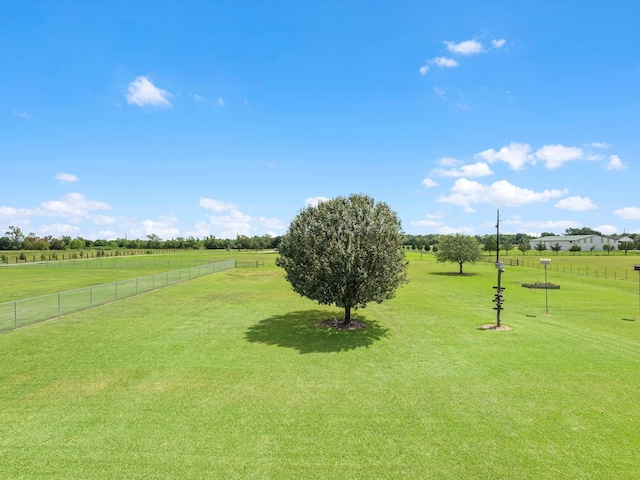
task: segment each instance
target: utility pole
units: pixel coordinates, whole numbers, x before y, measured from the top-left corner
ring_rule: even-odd
[[[503,309],[502,305],[503,301],[502,293],[504,289],[501,285],[501,275],[504,271],[504,263],[500,262],[499,255],[499,248],[500,244],[499,233],[499,227],[500,219],[499,208],[497,211],[497,220],[496,227],[497,231],[496,238],[496,261],[495,266],[498,272],[497,282],[497,286],[493,287],[496,291],[495,296],[493,301],[497,304],[494,308],[497,313],[497,317],[496,326],[498,329],[501,325],[501,320],[500,316]]]

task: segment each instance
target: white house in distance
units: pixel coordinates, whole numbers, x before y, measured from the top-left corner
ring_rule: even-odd
[[[612,235],[610,238],[617,240],[620,243],[625,242],[629,242],[633,243],[634,241],[635,240],[625,235]]]
[[[560,245],[562,251],[568,251],[572,246],[576,245],[580,246],[581,251],[591,251],[592,246],[594,251],[604,251],[604,245],[612,245],[614,249],[618,251],[619,241],[616,239],[595,234],[591,235],[578,235],[550,236],[540,237],[539,239],[531,241],[532,247],[539,241],[546,245],[547,250],[551,250],[556,243]]]

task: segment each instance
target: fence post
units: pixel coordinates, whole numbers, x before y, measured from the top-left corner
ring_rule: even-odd
[[[90,287],[90,308],[92,308],[92,287]]]
[[[17,301],[14,301],[14,328],[18,328],[17,310]]]
[[[118,298],[118,282],[116,282],[115,285],[115,299],[117,302]]]
[[[60,293],[58,293],[58,317],[62,316],[61,315],[61,302]]]

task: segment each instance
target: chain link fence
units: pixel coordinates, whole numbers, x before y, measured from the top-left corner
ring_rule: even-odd
[[[221,271],[234,268],[236,264],[235,260],[225,260],[187,268],[176,270],[84,288],[51,294],[10,302],[0,303],[0,332],[26,326],[120,300],[157,289],[180,283]]]

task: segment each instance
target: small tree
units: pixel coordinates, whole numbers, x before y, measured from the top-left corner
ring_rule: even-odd
[[[506,239],[503,241],[502,248],[504,251],[505,249],[505,253],[508,257],[509,251],[510,251],[514,248],[512,243],[510,239]]]
[[[487,235],[483,243],[483,249],[489,253],[490,256],[492,252],[496,251],[497,246],[496,245],[496,239],[495,235]]]
[[[609,244],[604,244],[603,246],[603,250],[606,251],[610,256],[610,252],[616,248],[613,245]]]
[[[623,242],[619,242],[619,247],[618,245],[619,250],[624,251],[624,255],[626,256],[628,251],[634,249],[634,242],[632,241],[621,241]]]
[[[569,251],[573,252],[573,253],[575,257],[576,252],[578,252],[582,250],[580,246],[578,245],[572,245],[569,249]]]
[[[518,244],[518,249],[521,251],[524,256],[525,254],[525,253],[531,249],[531,246],[529,240],[525,239],[522,239]]]
[[[546,244],[543,242],[542,241],[538,241],[534,246],[535,250],[541,253],[546,250],[547,250]]]
[[[343,326],[351,323],[351,309],[364,308],[368,302],[380,303],[393,297],[397,288],[407,281],[407,262],[402,248],[403,234],[399,217],[384,203],[377,203],[370,197],[363,195],[352,195],[321,202],[316,206],[310,206],[300,212],[292,221],[286,234],[282,237],[276,264],[285,270],[285,277],[291,284],[294,291],[321,304],[342,307],[345,312]]]
[[[554,251],[558,256],[558,252],[561,251],[562,247],[557,241],[555,244],[551,245],[551,250]]]
[[[440,237],[438,249],[436,256],[437,262],[451,262],[459,264],[459,273],[463,274],[463,264],[467,262],[474,262],[480,259],[482,256],[479,243],[475,237],[458,233],[453,235],[447,235]]]

